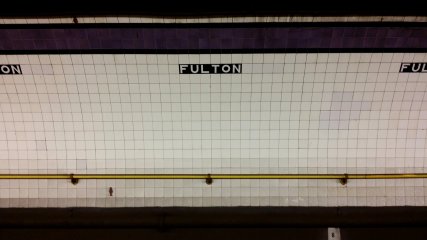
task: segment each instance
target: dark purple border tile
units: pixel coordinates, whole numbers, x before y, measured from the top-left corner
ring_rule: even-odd
[[[23,51],[42,50],[94,50],[98,49],[111,50],[196,50],[222,49],[226,50],[235,49],[259,49],[271,50],[278,49],[333,49],[350,48],[354,49],[375,48],[394,49],[392,48],[418,49],[427,48],[427,27],[269,27],[263,28],[259,27],[243,28],[239,27],[207,28],[111,28],[41,29],[16,29],[10,28],[0,29],[0,50],[19,50]]]

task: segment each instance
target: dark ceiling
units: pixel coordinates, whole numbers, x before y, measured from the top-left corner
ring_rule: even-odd
[[[340,1],[322,0],[303,0],[263,0],[259,1],[249,0],[216,0],[202,0],[196,1],[180,0],[130,0],[110,1],[106,0],[102,1],[98,0],[47,0],[29,1],[10,0],[3,1],[0,7],[0,16],[7,17],[64,16],[88,16],[111,15],[135,15],[158,16],[174,16],[178,17],[193,16],[230,16],[269,15],[312,15],[316,16],[337,15],[427,15],[426,8],[422,6],[424,1],[417,0],[402,1],[395,2],[391,1],[345,0]]]

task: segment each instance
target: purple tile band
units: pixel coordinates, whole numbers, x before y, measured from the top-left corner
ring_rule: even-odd
[[[385,49],[418,49],[427,48],[427,27],[249,27],[245,28],[237,27],[176,28],[172,27],[146,28],[142,27],[128,28],[106,27],[92,28],[36,28],[24,28],[20,29],[6,28],[0,29],[0,51],[69,50],[216,50],[263,49],[267,50],[282,49],[370,49],[374,48]]]

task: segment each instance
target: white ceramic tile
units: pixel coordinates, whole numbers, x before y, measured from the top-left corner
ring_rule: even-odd
[[[424,167],[426,135],[424,122],[427,118],[425,98],[426,84],[423,74],[398,74],[399,61],[423,61],[425,54],[318,54],[134,55],[10,55],[5,59],[23,64],[23,75],[4,75],[0,84],[1,111],[0,120],[0,169],[6,173],[85,173],[89,170],[98,173],[336,173],[352,172],[359,173],[408,172]],[[359,205],[380,206],[424,204],[424,181],[407,181],[400,182],[352,180],[358,183],[343,188],[335,181],[318,181],[319,187],[308,181],[281,181],[231,180],[215,181],[214,186],[208,186],[201,181],[183,181],[166,185],[164,181],[85,181],[88,185],[81,188],[71,188],[66,182],[50,181],[19,182],[0,180],[0,199],[30,199],[16,203],[20,206],[114,206],[233,206],[245,205],[336,206]],[[178,75],[178,63],[231,63],[235,61],[243,63],[243,74],[229,75]],[[111,185],[114,189],[114,197],[118,201],[108,200],[108,189]],[[11,202],[3,201],[1,207],[9,206]]]

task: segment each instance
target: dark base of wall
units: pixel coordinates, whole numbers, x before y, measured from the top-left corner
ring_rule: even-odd
[[[173,207],[159,208],[58,208],[0,209],[0,239],[92,239],[189,239],[217,240],[222,239],[308,239],[320,240],[327,239],[328,227],[339,227],[341,232],[341,239],[345,240],[362,239],[412,239],[427,239],[427,207],[219,207],[195,208]]]
[[[427,227],[427,207],[146,207],[144,208],[6,208],[0,209],[0,228],[12,228],[16,227],[23,228],[39,227],[46,228],[56,227],[69,228],[89,227],[94,228],[118,227],[135,228],[189,228],[256,227],[264,228],[287,227],[387,227]]]
[[[300,240],[328,240],[328,232],[327,228],[166,228],[162,229],[150,228],[72,228],[2,228],[0,231],[0,239],[15,240],[41,239],[46,240],[52,239],[69,240],[75,240],[118,239],[122,240],[127,239],[139,239],[174,240],[180,239],[191,240],[221,240],[225,239],[264,240],[281,240],[285,239]],[[427,239],[427,228],[341,228],[341,240],[381,240],[400,239],[405,240],[409,239],[414,240],[423,240]]]

